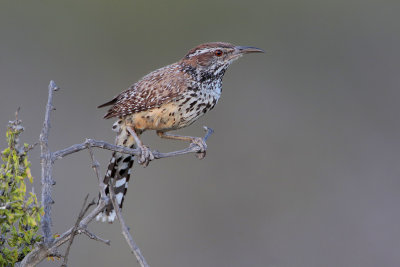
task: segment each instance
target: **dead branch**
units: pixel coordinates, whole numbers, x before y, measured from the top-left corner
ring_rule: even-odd
[[[42,130],[40,136],[41,157],[42,173],[41,181],[42,185],[42,204],[44,207],[44,214],[41,225],[44,237],[44,244],[48,246],[53,240],[51,229],[51,205],[55,202],[52,200],[51,193],[52,187],[55,183],[51,176],[52,170],[52,158],[50,150],[49,151],[48,141],[50,126],[50,114],[53,109],[53,103],[52,105],[53,95],[53,91],[59,90],[54,81],[50,81],[48,88],[48,101],[46,107],[45,117]]]
[[[82,220],[87,211],[90,207],[91,206],[95,204],[94,201],[93,201],[86,206],[87,200],[89,196],[89,194],[87,194],[84,200],[84,202],[73,229],[72,231],[72,235],[70,239],[64,256],[64,260],[62,265],[60,266],[65,267],[67,267],[68,258],[69,254],[70,248],[72,245],[74,238],[78,233],[77,230],[79,226],[80,221]]]
[[[109,245],[110,241],[101,238],[92,233],[87,229],[88,225],[98,214],[102,212],[107,205],[112,202],[122,229],[122,232],[131,250],[135,255],[138,261],[142,267],[147,267],[149,266],[129,232],[118,205],[115,200],[115,196],[112,183],[110,193],[111,199],[105,193],[105,186],[99,172],[99,164],[94,158],[93,147],[139,156],[140,150],[123,147],[92,139],[86,139],[83,143],[73,145],[69,147],[52,153],[49,148],[48,143],[50,124],[50,113],[54,108],[52,103],[53,99],[53,92],[59,90],[54,81],[50,81],[44,122],[40,137],[41,154],[42,176],[42,203],[45,213],[42,220],[42,229],[44,236],[44,241],[36,246],[21,262],[20,266],[35,266],[47,257],[54,255],[59,255],[57,248],[68,242],[69,242],[64,259],[63,266],[66,266],[69,250],[74,238],[78,234],[84,234],[93,239]],[[56,185],[52,177],[52,167],[56,160],[61,159],[67,156],[86,149],[89,151],[90,157],[92,161],[92,166],[98,179],[100,195],[99,201],[94,209],[85,216],[90,206],[82,209],[74,226],[62,234],[57,238],[53,238],[51,230],[51,206],[54,202],[51,196],[52,186]],[[187,148],[176,151],[164,153],[157,151],[151,151],[156,159],[176,156],[191,153],[197,153],[202,150],[197,144],[190,144]],[[214,131],[210,128],[204,127],[206,133],[203,139],[205,142]],[[85,207],[86,199],[82,207]]]
[[[93,233],[88,230],[88,229],[83,228],[77,231],[79,234],[82,233],[89,237],[89,238],[106,244],[106,245],[110,245],[110,240],[106,240],[102,238],[99,237]]]
[[[111,181],[110,181],[109,185],[111,189],[110,191],[110,195],[112,203],[118,219],[121,225],[122,233],[128,244],[130,248],[132,253],[134,253],[137,259],[141,266],[142,267],[149,267],[138,246],[137,246],[129,232],[129,229],[126,224],[121,213],[120,207],[119,206],[116,200],[114,191],[114,187]]]
[[[96,147],[104,149],[137,156],[141,155],[139,149],[131,149],[126,147],[114,145],[106,142],[92,139],[87,139],[82,143],[73,145],[67,148],[57,151],[52,154],[52,158],[53,162],[58,159],[61,159],[69,155],[91,147]],[[190,153],[198,153],[202,149],[198,145],[194,144],[190,144],[187,148],[180,150],[171,152],[163,153],[156,150],[152,151],[155,159],[158,159],[182,155]],[[205,142],[214,131],[210,128],[204,126],[206,133],[203,139]]]

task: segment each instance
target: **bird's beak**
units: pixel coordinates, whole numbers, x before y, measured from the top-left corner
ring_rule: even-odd
[[[235,49],[235,54],[239,54],[256,53],[264,53],[264,50],[263,50],[259,48],[247,46],[236,46]]]

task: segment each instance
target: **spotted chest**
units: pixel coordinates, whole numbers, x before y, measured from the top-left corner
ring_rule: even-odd
[[[174,101],[164,104],[159,107],[125,116],[123,119],[127,125],[131,125],[138,130],[156,130],[165,131],[177,129],[188,126],[214,107],[218,101],[219,95],[196,87],[189,87],[187,91]]]

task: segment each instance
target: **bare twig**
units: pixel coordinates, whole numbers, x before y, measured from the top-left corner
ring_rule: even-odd
[[[64,260],[62,265],[60,266],[65,267],[67,266],[69,252],[72,245],[74,239],[77,233],[77,230],[79,226],[80,222],[91,205],[95,205],[93,201],[86,206],[86,203],[89,196],[89,194],[87,194],[84,200],[82,207],[75,224],[72,230],[71,237],[69,240],[69,244],[68,245],[64,256]]]
[[[81,220],[78,231],[81,229],[86,229],[88,224],[101,212],[102,212],[105,207],[108,203],[108,199],[107,201],[100,201],[96,208],[91,211],[86,217]],[[73,228],[70,228],[69,230],[60,235],[60,237],[54,240],[54,243],[53,243],[51,248],[55,248],[60,246],[67,242],[71,238],[72,234]]]
[[[138,246],[137,246],[129,232],[129,230],[122,216],[120,208],[115,198],[114,187],[111,181],[111,179],[109,184],[110,188],[110,195],[112,203],[118,219],[121,225],[122,233],[128,244],[130,248],[132,253],[134,253],[141,267],[149,267]]]
[[[78,233],[82,233],[89,237],[89,238],[97,241],[102,242],[108,245],[110,245],[110,240],[106,240],[99,237],[85,228],[81,228],[83,229],[78,230]]]
[[[58,89],[54,81],[50,81],[48,88],[49,92],[48,95],[48,101],[46,107],[45,117],[43,126],[42,131],[40,135],[41,157],[42,173],[41,181],[42,185],[42,204],[44,207],[44,214],[41,225],[44,236],[44,244],[49,245],[53,240],[51,229],[51,205],[55,202],[52,200],[51,193],[52,187],[55,183],[51,176],[52,172],[52,156],[48,144],[48,139],[50,127],[50,114],[53,109],[53,103],[52,105],[53,96],[53,92]]]
[[[98,180],[99,185],[100,197],[101,199],[105,199],[108,198],[105,192],[106,185],[104,183],[102,178],[101,180],[99,168],[99,163],[95,160],[93,150],[91,146],[89,144],[88,149],[92,163],[92,167],[95,173]]]

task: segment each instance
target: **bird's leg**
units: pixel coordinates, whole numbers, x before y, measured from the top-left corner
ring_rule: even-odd
[[[135,130],[130,126],[128,126],[127,129],[129,132],[133,137],[137,145],[137,146],[140,150],[140,156],[137,162],[145,167],[147,167],[150,161],[154,160],[154,156],[150,149],[147,146],[143,145],[142,141],[139,138]]]
[[[183,141],[187,141],[191,143],[192,144],[197,145],[200,149],[197,155],[198,158],[201,159],[205,157],[206,153],[207,145],[203,138],[197,137],[186,136],[176,135],[169,134],[163,131],[157,131],[157,135],[162,138],[167,139],[179,140]]]

